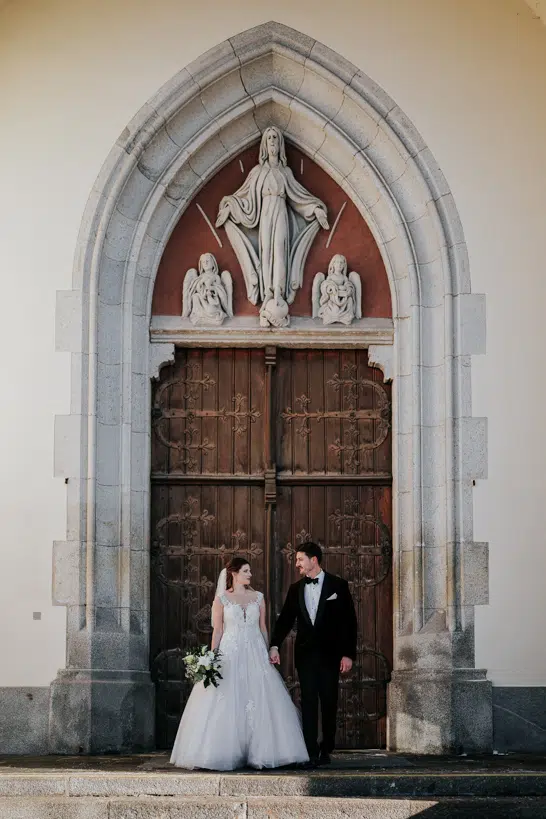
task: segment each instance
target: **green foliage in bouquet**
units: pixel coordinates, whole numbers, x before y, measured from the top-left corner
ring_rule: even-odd
[[[218,680],[222,679],[220,672],[221,664],[219,659],[221,655],[218,649],[213,651],[209,650],[207,646],[201,646],[199,650],[186,654],[183,659],[186,669],[186,678],[195,683],[202,681],[205,688],[211,685],[218,688]]]

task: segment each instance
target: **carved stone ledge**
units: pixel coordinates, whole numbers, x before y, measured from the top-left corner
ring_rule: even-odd
[[[258,317],[237,317],[226,320],[220,328],[206,328],[194,326],[189,320],[174,316],[153,316],[151,324],[150,336],[153,348],[168,341],[172,347],[175,343],[196,346],[262,347],[267,345],[291,347],[307,347],[312,346],[342,348],[367,347],[374,344],[374,349],[379,350],[384,346],[391,350],[394,333],[392,320],[383,318],[363,319],[354,322],[348,327],[337,325],[325,327],[311,318],[293,317],[289,328],[265,328],[260,326]],[[151,357],[156,360],[152,351]]]
[[[160,370],[163,365],[174,361],[175,347],[174,343],[162,339],[160,343],[154,344],[149,346],[149,357],[148,372],[149,378],[158,378]]]
[[[368,347],[368,361],[369,365],[378,367],[384,373],[384,382],[392,381],[394,373],[393,351],[394,347],[392,345],[375,345],[375,344]]]

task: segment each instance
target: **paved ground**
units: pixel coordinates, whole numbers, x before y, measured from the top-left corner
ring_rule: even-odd
[[[546,774],[546,755],[516,754],[495,754],[487,756],[441,756],[403,755],[382,751],[336,752],[330,766],[318,768],[317,773],[376,773],[396,769],[397,773],[407,772],[415,775],[433,773],[439,775],[479,773],[486,774],[519,773]],[[157,752],[148,754],[126,755],[68,756],[20,756],[0,755],[0,775],[17,772],[41,772],[74,770],[91,772],[116,773],[126,772],[141,773],[148,771],[158,773],[180,773],[181,769],[174,768],[169,762],[169,754]],[[287,774],[293,776],[295,772],[292,767],[270,771],[254,771],[250,769],[233,772],[246,775],[253,774],[257,776]]]

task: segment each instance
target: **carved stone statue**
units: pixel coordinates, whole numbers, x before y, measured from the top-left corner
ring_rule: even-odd
[[[226,196],[221,200],[216,226],[225,225],[226,233],[240,264],[245,280],[248,298],[253,305],[261,302],[260,321],[262,326],[287,327],[290,321],[288,307],[293,302],[297,289],[301,287],[306,257],[320,226],[328,230],[326,206],[296,181],[287,163],[283,134],[277,127],[271,126],[264,131],[260,145],[259,164],[252,169],[243,185],[232,195]]]
[[[323,324],[341,323],[349,326],[355,318],[360,319],[362,315],[361,308],[361,283],[360,276],[355,272],[347,273],[347,259],[342,254],[337,254],[332,257],[328,267],[328,274],[325,278],[324,273],[317,273],[313,282],[312,298],[314,318],[322,318]]]
[[[199,258],[198,271],[194,268],[188,270],[184,278],[183,287],[183,307],[182,316],[189,319],[194,325],[217,326],[222,324],[225,318],[233,316],[232,299],[232,279],[229,271],[223,271],[220,275],[216,259],[212,253],[204,253]]]

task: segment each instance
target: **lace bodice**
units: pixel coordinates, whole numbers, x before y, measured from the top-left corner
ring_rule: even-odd
[[[262,646],[266,649],[263,637],[260,630],[260,607],[263,597],[262,592],[257,592],[256,598],[244,606],[233,601],[224,593],[219,598],[223,606],[223,624],[224,630],[219,650],[224,653],[236,650],[241,644],[251,640],[259,640]]]

